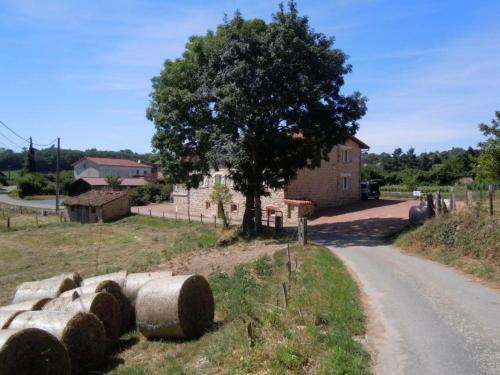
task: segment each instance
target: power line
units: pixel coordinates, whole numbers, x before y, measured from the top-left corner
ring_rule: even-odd
[[[21,136],[17,133],[4,123],[5,122],[0,121],[0,124],[4,126],[7,129],[13,134],[15,135],[22,140],[29,143],[29,140]]]
[[[4,122],[0,121],[0,124],[4,126],[7,129],[13,134],[22,140],[28,143],[30,143],[30,140],[31,139],[25,138],[21,136],[11,128],[7,125]],[[34,145],[40,147],[47,147],[54,144],[57,140],[57,138],[56,138],[49,143],[45,144],[40,144],[33,142],[31,142]],[[11,141],[11,142],[15,144],[15,143]]]
[[[0,135],[2,136],[12,144],[19,148],[19,149],[23,149],[24,147],[11,140],[11,139],[2,133],[0,131]]]

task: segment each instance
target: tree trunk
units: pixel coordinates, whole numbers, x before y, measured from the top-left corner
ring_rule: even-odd
[[[218,216],[223,219],[223,224],[225,229],[229,228],[229,225],[224,208],[224,205],[222,201],[219,201],[218,204]]]
[[[253,192],[247,192],[246,196],[245,209],[243,220],[243,231],[247,234],[252,234],[254,229],[254,197]]]
[[[257,187],[255,190],[254,200],[255,218],[255,233],[259,235],[262,231],[262,217],[261,200],[259,188]]]

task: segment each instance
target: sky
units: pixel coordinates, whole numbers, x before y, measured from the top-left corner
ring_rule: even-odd
[[[150,79],[159,73],[165,59],[175,59],[181,55],[189,36],[202,34],[220,24],[225,14],[232,15],[238,8],[245,18],[261,18],[268,21],[277,9],[279,0],[197,0],[175,1],[164,0],[74,1],[0,0],[0,119],[24,138],[32,136],[36,144],[45,144],[60,136],[63,148],[85,149],[92,148],[111,150],[130,149],[139,152],[150,152],[154,125],[145,118],[151,87]],[[419,152],[474,146],[483,139],[477,125],[491,120],[500,106],[500,0],[297,0],[299,12],[309,17],[311,28],[335,38],[335,46],[348,54],[354,71],[347,76],[343,93],[359,91],[369,98],[367,115],[360,121],[358,137],[370,145],[372,152],[392,152],[397,146],[406,149],[413,147]],[[0,126],[0,147],[8,146],[17,150],[26,143]]]

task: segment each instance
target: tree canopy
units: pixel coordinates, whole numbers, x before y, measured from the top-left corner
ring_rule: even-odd
[[[481,151],[475,166],[477,175],[480,180],[491,183],[500,183],[500,111],[496,111],[495,118],[491,121],[491,125],[482,123],[478,127],[487,138],[487,139],[479,144]]]
[[[166,173],[176,183],[183,183],[189,188],[197,187],[211,168],[227,168],[234,183],[234,188],[246,197],[244,228],[248,232],[253,226],[258,233],[261,228],[261,196],[269,193],[268,189],[284,187],[303,167],[315,168],[327,157],[333,146],[343,142],[358,129],[358,120],[366,113],[366,100],[358,91],[348,96],[341,93],[345,75],[352,71],[346,56],[341,50],[333,48],[334,39],[310,29],[307,17],[299,15],[295,2],[291,1],[286,9],[282,4],[269,24],[259,19],[245,20],[239,12],[207,35],[191,37],[182,56],[174,61],[167,60],[159,76],[152,78],[153,88],[147,116],[155,124],[156,132],[153,138],[153,146],[157,149]]]

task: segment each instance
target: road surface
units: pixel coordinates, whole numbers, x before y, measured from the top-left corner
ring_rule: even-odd
[[[327,246],[344,261],[359,282],[369,306],[369,326],[368,339],[378,352],[375,369],[376,374],[385,375],[397,374],[412,375],[465,375],[500,374],[500,292],[494,290],[472,281],[461,273],[431,261],[402,253],[397,248],[383,244],[384,226],[390,229],[400,225],[402,203],[391,204],[380,203],[380,207],[373,207],[373,203],[367,204],[371,214],[360,208],[313,220],[310,230],[311,238]],[[370,225],[364,225],[364,220],[369,220]],[[383,210],[383,217],[377,217]]]
[[[0,203],[3,203],[16,206],[36,208],[43,209],[55,209],[55,199],[35,200],[22,200],[11,198],[7,193],[16,187],[8,186],[6,187],[0,187]]]

